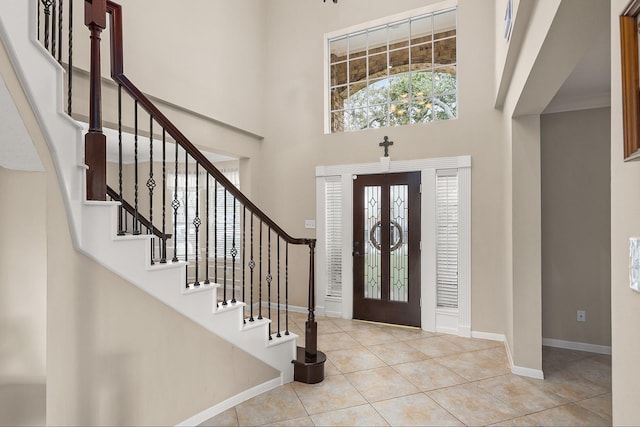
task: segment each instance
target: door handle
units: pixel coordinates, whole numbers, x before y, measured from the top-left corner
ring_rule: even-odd
[[[360,242],[356,241],[354,243],[354,251],[352,252],[352,256],[364,257],[365,255],[366,254],[361,254],[358,250],[358,248],[360,244]]]

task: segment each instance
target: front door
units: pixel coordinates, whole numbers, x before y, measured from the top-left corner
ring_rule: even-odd
[[[354,234],[353,238],[354,294],[353,318],[358,319],[414,326],[420,326],[420,186],[421,176],[420,172],[364,175],[354,177]]]

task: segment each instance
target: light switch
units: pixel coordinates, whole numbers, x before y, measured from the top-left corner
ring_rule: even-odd
[[[316,227],[316,225],[315,220],[305,220],[305,229],[315,229]]]

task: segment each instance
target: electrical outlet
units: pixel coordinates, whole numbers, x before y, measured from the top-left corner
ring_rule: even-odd
[[[315,220],[305,220],[305,229],[315,229],[316,227],[316,225]]]
[[[584,310],[578,310],[577,313],[577,321],[580,322],[586,322],[586,311]]]

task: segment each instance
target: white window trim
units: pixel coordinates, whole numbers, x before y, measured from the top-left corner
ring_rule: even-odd
[[[390,161],[388,168],[382,163],[371,163],[316,167],[317,246],[316,291],[316,309],[318,314],[352,319],[353,313],[353,271],[352,246],[353,224],[353,175],[408,172],[418,171],[422,172],[421,229],[423,246],[421,256],[421,293],[422,297],[421,320],[422,329],[426,331],[452,333],[463,336],[471,336],[471,196],[471,156],[466,156],[450,157],[403,161]],[[436,309],[436,268],[435,241],[431,236],[435,235],[436,220],[435,187],[437,171],[442,169],[457,169],[459,178],[459,309],[454,312],[444,309]],[[327,280],[324,264],[326,260],[324,236],[325,224],[325,211],[324,179],[329,176],[340,176],[343,188],[343,213],[342,230],[345,237],[343,241],[342,269],[342,298],[326,297],[326,286]]]
[[[323,53],[324,80],[323,84],[324,92],[324,134],[331,134],[330,96],[328,88],[330,87],[329,47],[329,39],[356,32],[397,21],[411,18],[419,15],[431,13],[450,8],[457,7],[459,0],[446,0],[441,2],[435,3],[419,8],[407,11],[397,14],[359,24],[324,34]]]

